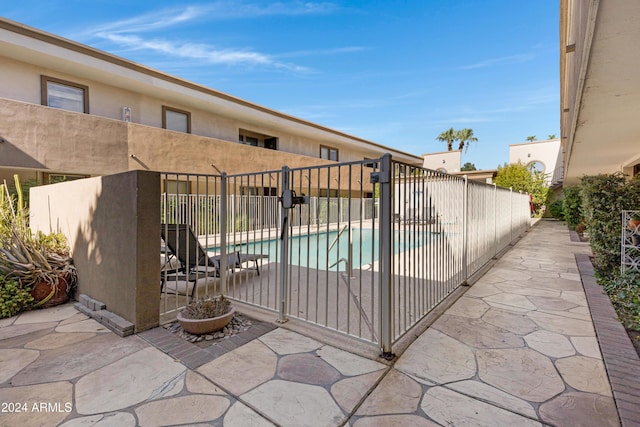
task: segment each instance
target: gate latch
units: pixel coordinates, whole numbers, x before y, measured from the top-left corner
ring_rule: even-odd
[[[371,172],[370,177],[370,183],[374,184],[379,183],[381,184],[390,183],[390,173],[387,171],[381,171],[377,172]]]
[[[284,190],[281,197],[279,198],[282,204],[282,208],[289,209],[294,208],[296,205],[309,204],[309,197],[304,195],[300,196],[297,196],[294,190]]]

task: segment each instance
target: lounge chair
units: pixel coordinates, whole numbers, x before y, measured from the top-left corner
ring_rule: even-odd
[[[162,224],[161,231],[161,237],[164,244],[161,248],[167,261],[174,260],[173,264],[166,262],[161,271],[161,290],[162,292],[167,281],[185,281],[193,284],[190,295],[193,297],[195,293],[196,285],[197,280],[209,276],[219,276],[219,271],[214,262],[208,259],[204,251],[199,244],[192,231],[186,224]],[[177,289],[174,293],[178,294]]]
[[[260,275],[259,263],[257,262],[261,259],[265,259],[269,257],[268,255],[258,254],[248,254],[240,252],[236,252],[237,257],[236,258],[236,267],[240,269],[244,269],[255,270],[257,273],[257,275]],[[244,267],[243,268],[243,264],[252,262],[254,263],[254,268]]]
[[[180,272],[196,272],[213,273],[218,277],[221,269],[222,256],[209,256],[206,251],[200,244],[194,232],[188,224],[162,224],[161,229],[161,235],[168,247],[175,255],[178,259],[181,265]],[[256,270],[259,276],[260,273],[258,260],[269,256],[260,254],[244,254],[236,251],[227,254],[227,269],[233,272],[237,269],[249,269]],[[254,262],[254,268],[245,268],[244,263]]]

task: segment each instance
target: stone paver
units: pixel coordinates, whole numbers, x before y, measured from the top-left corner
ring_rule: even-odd
[[[575,350],[570,341],[566,336],[543,330],[539,330],[527,335],[524,338],[529,347],[547,356],[558,358],[575,355]]]
[[[541,426],[540,423],[478,400],[460,394],[442,387],[435,387],[427,391],[422,402],[421,407],[427,415],[442,425],[467,426],[471,427],[484,426],[488,427],[501,426]]]
[[[275,375],[277,364],[277,358],[274,352],[258,340],[254,340],[229,353],[222,356],[200,367],[196,370],[215,383],[220,385],[236,395],[240,395],[271,379]]]
[[[402,413],[410,414],[416,411],[422,397],[422,386],[404,374],[394,369],[383,379],[381,383],[365,401],[355,414],[360,416],[367,415],[400,414]]]
[[[4,426],[13,426],[38,427],[58,424],[66,418],[73,407],[73,385],[67,381],[8,388],[0,388],[0,402],[21,404],[19,409],[11,408],[0,415],[0,423]],[[41,404],[46,405],[41,408]],[[52,406],[48,406],[49,402]]]
[[[0,320],[0,401],[49,402],[57,411],[0,414],[0,425],[127,426],[145,425],[234,426],[397,426],[535,426],[543,425],[619,426],[618,409],[626,409],[625,425],[633,425],[629,414],[640,414],[633,392],[638,385],[624,374],[640,367],[624,357],[626,350],[609,353],[609,362],[603,362],[599,344],[616,345],[617,340],[595,331],[573,254],[588,253],[588,247],[570,242],[566,229],[557,222],[542,222],[521,240],[424,332],[392,363],[362,357],[292,331],[263,322],[269,332],[200,363],[188,364],[190,346],[185,344],[179,360],[169,356],[169,348],[159,349],[137,336],[121,338],[67,305]],[[604,365],[618,378],[613,394]],[[615,320],[607,311],[602,315],[612,331]],[[617,410],[613,397],[620,398]],[[603,297],[593,290],[593,298]]]
[[[146,348],[86,375],[77,382],[75,389],[76,409],[78,413],[85,415],[115,411],[143,402],[149,398],[172,394],[175,385],[174,381],[178,380],[186,368],[155,348]]]
[[[458,341],[434,329],[429,329],[409,347],[396,364],[395,368],[412,375],[439,383],[444,383],[472,378],[476,373],[476,364],[473,352],[470,348]]]
[[[606,373],[603,362],[600,360],[582,356],[575,356],[562,359],[556,361],[556,367],[567,384],[579,391],[595,393],[607,396],[611,396],[611,390]],[[585,375],[586,371],[590,375]]]
[[[111,427],[115,426],[122,427],[136,427],[136,419],[132,414],[125,412],[113,412],[113,413],[93,415],[94,416],[81,417],[75,418],[60,425],[59,427]]]
[[[0,366],[2,366],[2,370],[0,370],[0,383],[3,383],[7,381],[39,357],[40,353],[38,351],[25,349],[0,349]]]
[[[230,405],[229,399],[222,396],[200,395],[189,395],[147,403],[137,407],[135,411],[141,426],[157,427],[198,422],[205,422],[214,420],[222,416]]]
[[[94,337],[96,333],[54,333],[34,340],[25,345],[25,348],[39,350],[49,350],[58,348],[84,341]]]
[[[517,348],[513,349],[479,350],[477,354],[480,379],[489,384],[522,399],[534,402],[543,402],[557,395],[565,389],[564,383],[550,360],[539,353],[525,348]]]
[[[346,416],[325,389],[317,386],[279,380],[272,380],[241,396],[242,400],[247,402],[257,409],[269,414],[279,424],[287,426],[327,426],[338,425]]]
[[[608,397],[586,393],[570,392],[559,396],[552,400],[540,406],[540,414],[543,421],[556,425],[563,426],[600,426],[604,427],[609,426],[619,426],[618,417],[613,399]]]

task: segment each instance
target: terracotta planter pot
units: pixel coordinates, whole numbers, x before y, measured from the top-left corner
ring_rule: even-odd
[[[177,319],[184,330],[190,334],[199,335],[210,333],[224,328],[232,319],[236,309],[232,307],[229,312],[221,316],[205,319],[188,319],[183,317],[181,312],[177,314]]]
[[[30,293],[34,300],[34,308],[46,308],[62,304],[68,302],[70,297],[70,287],[68,284],[67,278],[59,276],[57,284],[51,284],[45,281],[38,282],[32,288]]]
[[[639,234],[640,232],[640,220],[638,219],[631,219],[629,222],[629,227],[632,231],[636,231],[636,229]]]

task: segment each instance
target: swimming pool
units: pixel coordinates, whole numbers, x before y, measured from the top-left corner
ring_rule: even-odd
[[[292,265],[322,270],[336,271],[345,269],[344,263],[332,267],[339,259],[348,258],[349,244],[349,233],[346,229],[341,234],[338,230],[299,235],[290,237],[289,244],[289,260]],[[379,230],[355,228],[351,230],[352,249],[352,268],[359,268],[377,261],[378,253]],[[228,245],[227,252],[240,251],[244,253],[264,254],[269,256],[268,262],[278,262],[281,255],[281,241],[277,239],[232,245]],[[407,230],[395,230],[394,252],[398,253],[402,250],[420,247],[425,243],[426,232],[418,232]],[[210,248],[208,252],[215,254],[219,253],[219,248]],[[333,244],[337,237],[337,242]]]

